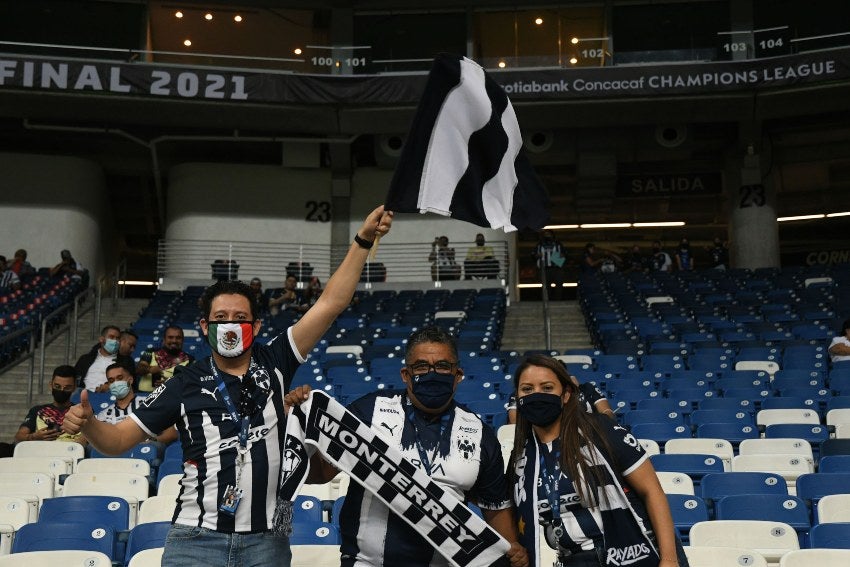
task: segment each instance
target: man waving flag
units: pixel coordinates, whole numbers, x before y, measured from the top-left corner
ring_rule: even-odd
[[[522,228],[541,229],[548,220],[548,198],[542,184],[522,150],[522,137],[514,110],[502,88],[474,61],[457,55],[440,54],[435,60],[385,202],[387,209],[399,212],[432,212],[495,229],[502,228],[507,232]]]

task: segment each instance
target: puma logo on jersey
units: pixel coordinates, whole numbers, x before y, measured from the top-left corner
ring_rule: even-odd
[[[386,423],[381,421],[380,425],[387,429],[390,433],[392,435],[394,434],[394,430],[398,427],[398,424],[395,425],[391,427]]]
[[[206,394],[210,396],[215,400],[217,401],[217,399],[216,390],[209,390],[205,388],[201,387],[201,393]]]

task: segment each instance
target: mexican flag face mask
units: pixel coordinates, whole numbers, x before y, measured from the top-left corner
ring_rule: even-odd
[[[208,332],[207,336],[209,344],[215,352],[224,357],[235,357],[240,355],[250,348],[254,338],[253,331],[253,322],[247,321],[216,321],[208,323]]]

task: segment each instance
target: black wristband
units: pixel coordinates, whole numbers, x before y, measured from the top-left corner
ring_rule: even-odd
[[[360,237],[358,233],[355,233],[354,238],[354,242],[359,246],[364,249],[372,249],[374,242],[366,240]]]

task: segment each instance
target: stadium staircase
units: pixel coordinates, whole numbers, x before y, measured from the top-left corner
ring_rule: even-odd
[[[502,338],[501,350],[523,352],[527,350],[543,349],[546,347],[544,330],[542,302],[515,302],[508,308]],[[550,302],[552,349],[562,352],[568,349],[593,347],[578,301],[562,301],[560,302]]]
[[[39,384],[37,377],[34,383],[34,393],[31,405],[27,401],[30,361],[25,359],[0,373],[0,441],[11,442],[30,406],[52,401],[52,397],[47,387],[53,369],[62,364],[74,364],[79,356],[88,351],[97,340],[100,328],[95,329],[95,337],[90,336],[94,314],[93,308],[83,315],[78,322],[78,337],[76,354],[72,352],[66,361],[66,353],[68,333],[63,333],[48,344],[45,352],[44,375],[44,394],[38,394]],[[148,303],[148,299],[119,299],[114,304],[109,298],[102,301],[102,311],[99,328],[112,323],[122,329],[129,328],[131,323],[136,320],[141,309]],[[37,376],[39,368],[38,350],[36,350],[35,371]]]

